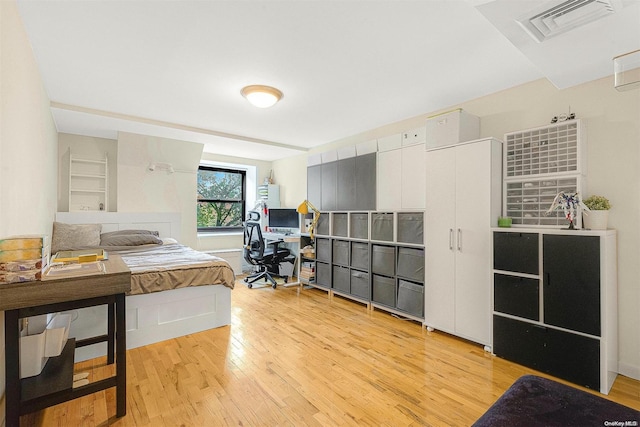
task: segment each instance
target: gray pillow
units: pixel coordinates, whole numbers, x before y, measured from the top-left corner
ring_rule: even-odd
[[[148,234],[153,235],[158,237],[160,232],[156,231],[139,229],[130,229],[128,230],[119,230],[110,232],[102,233],[101,235],[101,239],[113,236],[127,235],[142,234]]]
[[[162,244],[162,240],[158,237],[152,234],[118,234],[112,235],[109,233],[105,233],[101,235],[100,246],[137,246],[147,244]]]
[[[96,247],[100,245],[100,236],[102,224],[70,224],[54,222],[53,227],[51,246],[51,253],[56,253],[62,250],[75,250]]]

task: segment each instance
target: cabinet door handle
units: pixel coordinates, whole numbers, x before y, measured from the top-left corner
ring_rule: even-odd
[[[449,233],[449,249],[452,250],[453,250],[453,229],[450,228]]]
[[[551,284],[551,278],[550,273],[546,272],[548,273],[545,273],[546,281],[546,286],[550,286]]]
[[[457,234],[457,242],[458,240],[457,247],[458,251],[461,251],[462,247],[461,229],[459,228],[458,227]]]

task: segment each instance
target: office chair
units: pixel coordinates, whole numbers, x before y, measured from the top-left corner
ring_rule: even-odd
[[[265,282],[270,281],[274,290],[277,285],[274,277],[278,277],[283,278],[286,284],[289,276],[279,275],[279,265],[283,262],[295,263],[295,258],[287,248],[278,247],[284,240],[269,241],[265,241],[261,232],[260,214],[255,211],[250,211],[244,225],[243,254],[246,261],[252,265],[257,266],[259,270],[255,273],[248,276],[243,280],[252,288],[252,284],[263,277]]]

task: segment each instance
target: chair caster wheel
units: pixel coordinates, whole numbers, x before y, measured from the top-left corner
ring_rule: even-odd
[[[288,277],[286,277],[283,279],[285,284],[288,283]]]
[[[250,289],[254,286],[250,283],[247,285],[249,289]]]
[[[277,284],[273,284],[272,287],[274,289],[278,288],[277,287]]]
[[[244,282],[247,283],[248,283],[248,278],[244,278]]]

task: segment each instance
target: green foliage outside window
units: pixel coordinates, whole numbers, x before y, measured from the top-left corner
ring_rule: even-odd
[[[197,186],[198,195],[197,212],[197,224],[198,230],[211,230],[225,228],[237,228],[242,227],[245,203],[244,197],[245,193],[245,171],[231,170],[201,166],[198,171]]]

